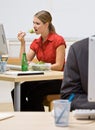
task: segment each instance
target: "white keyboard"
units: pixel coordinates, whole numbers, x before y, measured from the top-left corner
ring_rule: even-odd
[[[77,119],[95,119],[95,109],[89,110],[91,109],[77,109],[73,111],[72,112],[73,116]]]
[[[19,70],[17,71],[21,70],[21,66],[19,65],[17,65],[7,64],[7,71],[8,69],[13,70]]]
[[[4,112],[0,112],[0,120],[2,120],[10,118],[14,116],[14,114],[12,113]]]

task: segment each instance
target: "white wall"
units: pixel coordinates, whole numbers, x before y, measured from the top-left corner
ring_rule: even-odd
[[[40,10],[44,9],[45,10],[49,10],[49,11],[51,10],[51,6],[50,1],[52,0],[0,0],[0,23],[3,23],[5,27],[6,33],[7,38],[16,38],[17,36],[18,31],[22,30],[27,32],[32,26],[32,21],[34,14]]]
[[[53,18],[54,22],[54,23],[58,32],[62,34],[64,35],[62,36],[69,37],[85,37],[91,35],[95,33],[95,28],[94,30],[95,26],[95,0],[58,0],[60,1],[56,0],[51,0],[53,1],[52,4],[52,12],[54,19]]]
[[[57,32],[61,34],[65,37],[85,37],[94,34],[95,32],[94,25],[95,27],[95,0],[0,0],[0,23],[3,23],[5,28],[7,38],[16,38],[17,36],[18,31],[21,30],[26,31],[32,27],[32,19],[34,14],[40,10],[44,9],[50,11],[53,17],[53,22],[56,28]]]

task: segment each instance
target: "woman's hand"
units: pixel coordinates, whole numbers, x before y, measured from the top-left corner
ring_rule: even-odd
[[[21,43],[20,52],[19,56],[21,61],[22,57],[23,52],[25,52],[25,39],[24,38],[26,34],[25,32],[20,31],[17,36],[18,39]]]
[[[27,33],[20,31],[17,36],[18,40],[22,43],[25,43],[25,39],[23,38],[27,35],[25,34]]]

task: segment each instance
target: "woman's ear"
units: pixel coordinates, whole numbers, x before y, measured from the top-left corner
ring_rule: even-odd
[[[49,27],[49,23],[48,22],[44,24],[47,25],[45,26]]]

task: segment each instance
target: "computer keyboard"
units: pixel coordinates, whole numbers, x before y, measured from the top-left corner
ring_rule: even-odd
[[[21,66],[19,65],[17,65],[7,64],[7,70],[10,70],[8,69],[13,70],[19,70],[17,71],[21,70]]]
[[[73,111],[72,112],[73,116],[77,119],[91,119],[95,120],[95,109],[89,110],[91,109],[77,109]]]

